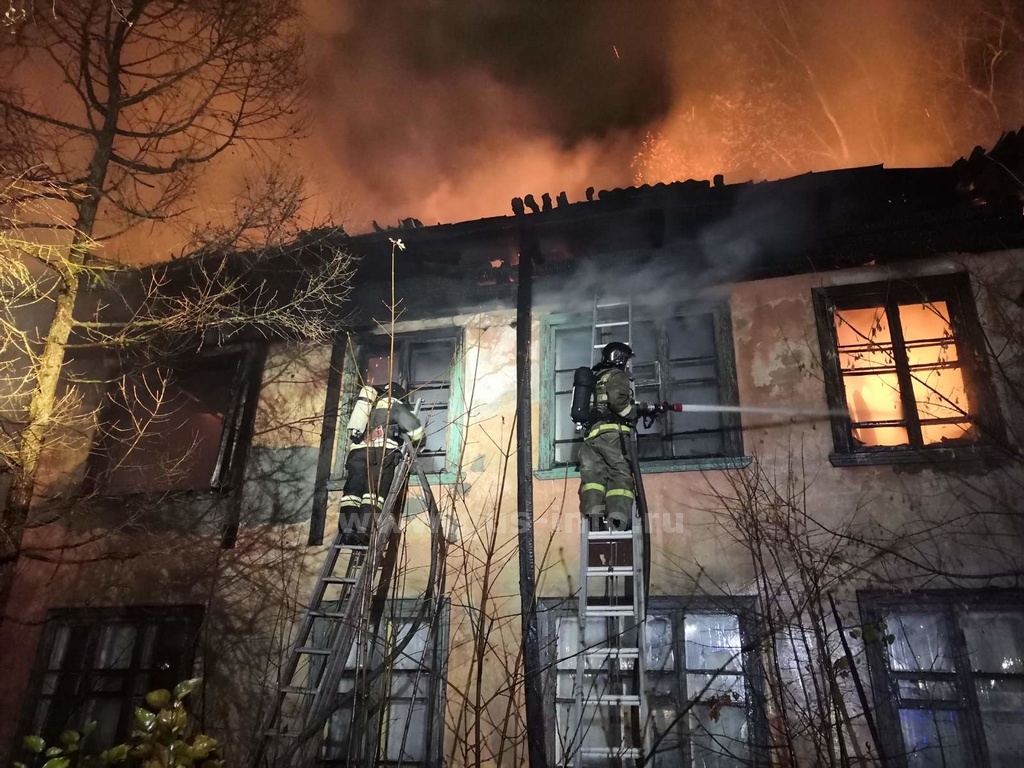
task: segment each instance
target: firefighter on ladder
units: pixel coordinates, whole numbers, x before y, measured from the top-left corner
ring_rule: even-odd
[[[572,418],[585,432],[584,442],[579,455],[581,513],[590,518],[593,529],[599,529],[605,521],[609,530],[630,530],[635,487],[626,441],[632,439],[632,432],[639,417],[653,417],[665,413],[665,405],[634,402],[630,376],[626,369],[628,362],[634,355],[630,346],[622,342],[611,342],[603,348],[600,362],[591,369],[578,368],[574,380]]]
[[[424,438],[424,428],[416,416],[402,400],[407,394],[402,386],[394,381],[380,386],[366,385],[361,388],[348,424],[350,447],[346,460],[346,478],[340,505],[339,523],[343,543],[351,545],[365,545],[369,543],[370,523],[382,508],[389,493],[400,458],[401,437],[405,434],[414,445],[420,446]]]

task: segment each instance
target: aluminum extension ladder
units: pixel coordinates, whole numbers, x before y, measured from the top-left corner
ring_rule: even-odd
[[[411,470],[417,474],[426,507],[431,515],[431,527],[436,534],[440,527],[436,508],[427,478],[417,463],[415,448],[406,440],[389,493],[372,526],[369,545],[345,544],[340,529],[330,546],[307,608],[279,676],[279,686],[261,730],[262,741],[252,761],[253,766],[309,765],[316,762],[326,723],[338,705],[338,691],[346,666],[358,644],[364,647],[375,629],[371,602],[389,589],[398,545],[396,505],[404,499],[406,486]]]
[[[581,518],[579,597],[578,602],[578,641],[570,727],[562,752],[562,766],[639,766],[644,762],[649,720],[645,683],[646,647],[646,539],[641,512],[645,513],[641,483],[637,476],[639,506],[635,505],[631,531],[592,530],[589,518]],[[593,312],[592,363],[610,336],[632,345],[633,313],[631,303],[595,300]],[[638,473],[635,446],[630,444],[630,460],[635,477]]]

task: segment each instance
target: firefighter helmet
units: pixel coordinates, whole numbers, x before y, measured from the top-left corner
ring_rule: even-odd
[[[392,381],[382,387],[381,394],[395,399],[402,400],[408,395],[408,391],[400,383]]]
[[[624,368],[627,363],[634,355],[632,348],[626,343],[618,341],[613,341],[606,345],[602,350],[601,359],[602,365],[606,367],[615,367]]]

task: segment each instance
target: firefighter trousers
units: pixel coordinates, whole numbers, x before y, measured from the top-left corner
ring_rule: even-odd
[[[400,452],[395,449],[380,447],[358,447],[350,450],[346,460],[346,478],[339,509],[339,527],[344,534],[352,534],[353,538],[364,539],[368,538],[371,523],[376,513],[382,509],[393,482]]]
[[[591,517],[591,524],[605,517],[611,530],[627,530],[631,528],[633,503],[635,498],[633,477],[626,451],[625,440],[630,439],[629,426],[617,424],[608,424],[595,427],[585,439],[579,453],[580,489],[581,514]]]

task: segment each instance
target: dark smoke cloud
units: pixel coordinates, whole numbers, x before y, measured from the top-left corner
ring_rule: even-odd
[[[632,153],[647,126],[665,116],[671,106],[670,47],[675,12],[673,3],[402,3],[354,2],[337,9],[327,1],[309,2],[315,63],[311,82],[317,158],[338,172],[338,183],[353,197],[357,209],[383,221],[414,214],[425,221],[506,213],[511,196],[569,189],[579,198],[587,185],[627,183]]]
[[[725,173],[732,181],[788,176],[807,171],[868,164],[907,165],[945,164],[1024,121],[1024,11],[1006,0],[864,0],[855,4],[840,0],[692,0],[637,2],[403,2],[307,0],[312,52],[310,99],[314,130],[302,153],[328,199],[348,201],[350,229],[368,229],[370,219],[392,225],[399,217],[414,216],[429,224],[510,213],[510,197],[568,190],[570,200],[580,199],[586,186],[604,188]],[[995,46],[999,47],[998,67],[988,68]]]

